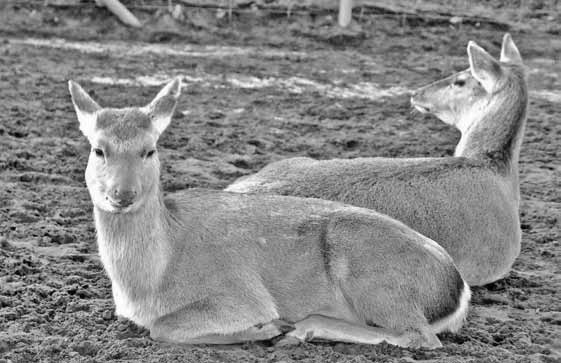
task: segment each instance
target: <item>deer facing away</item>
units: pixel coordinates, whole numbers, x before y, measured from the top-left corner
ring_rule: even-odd
[[[157,139],[170,122],[180,93],[180,80],[176,79],[165,86],[151,103],[144,107],[118,108],[102,108],[76,83],[69,81],[69,88],[81,130],[92,146],[85,174],[87,186],[94,206],[94,217],[101,260],[111,281],[116,313],[150,329],[152,338],[166,342],[220,344],[267,339],[287,333],[282,339],[283,344],[316,338],[373,344],[384,341],[403,346],[437,347],[441,344],[435,333],[460,329],[466,315],[471,292],[448,254],[436,243],[391,218],[373,211],[323,200],[267,195],[250,195],[192,188],[164,199],[159,183],[160,167],[156,146]]]
[[[320,161],[309,158],[293,158],[271,163],[256,174],[236,180],[226,191],[245,193],[256,192],[319,198],[338,201],[375,210],[395,218],[437,242],[450,253],[463,276],[470,285],[483,285],[499,279],[507,274],[520,251],[518,158],[526,119],[527,97],[526,76],[519,52],[508,33],[504,35],[500,61],[496,60],[474,42],[470,42],[467,48],[470,68],[422,88],[414,93],[411,102],[421,112],[434,114],[444,122],[461,130],[461,139],[456,148],[454,157],[426,158],[367,158],[326,160]]]

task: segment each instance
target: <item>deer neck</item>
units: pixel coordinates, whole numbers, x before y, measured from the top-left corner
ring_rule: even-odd
[[[474,159],[480,159],[490,161],[497,166],[501,173],[517,179],[519,154],[526,121],[527,97],[527,91],[522,85],[512,82],[496,93],[490,101],[478,112],[474,112],[461,122],[468,126],[464,129],[459,143],[455,151],[455,156],[461,156]]]
[[[119,214],[109,213],[94,206],[94,214],[100,257],[115,288],[119,289],[131,299],[139,299],[150,294],[159,284],[161,275],[164,271],[171,256],[170,249],[167,212],[158,186],[155,186],[156,191],[150,195],[142,206],[135,212]]]

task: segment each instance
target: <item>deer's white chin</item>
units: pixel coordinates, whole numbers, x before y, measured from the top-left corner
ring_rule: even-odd
[[[109,209],[105,210],[110,213],[117,214],[124,214],[132,212],[134,208],[134,204],[126,207],[111,206]]]
[[[419,104],[415,104],[415,102],[413,105],[416,110],[422,113],[429,113],[430,111],[430,109]]]

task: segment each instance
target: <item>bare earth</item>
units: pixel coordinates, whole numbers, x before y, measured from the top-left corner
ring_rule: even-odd
[[[164,14],[142,14],[150,25],[139,31],[125,29],[100,9],[38,9],[4,7],[0,19],[0,362],[96,362],[100,361],[195,362],[293,362],[561,362],[561,71],[559,35],[537,29],[511,32],[528,66],[531,95],[528,124],[521,154],[521,217],[523,232],[522,252],[507,278],[475,291],[468,322],[459,334],[442,334],[444,348],[433,351],[402,349],[385,344],[370,346],[336,343],[303,344],[292,348],[274,348],[271,342],[238,346],[198,347],[164,345],[150,340],[147,331],[115,316],[109,282],[98,259],[89,198],[83,178],[89,147],[80,132],[65,84],[68,79],[77,80],[104,106],[140,105],[149,102],[164,81],[176,75],[184,75],[185,87],[174,120],[160,142],[164,191],[169,192],[191,187],[222,188],[238,177],[254,172],[271,161],[294,156],[322,158],[369,156],[450,156],[460,135],[433,117],[411,112],[407,91],[467,67],[465,48],[471,38],[498,57],[503,29],[494,24],[454,25],[438,22],[408,21],[394,16],[365,16],[361,21],[362,32],[335,33],[328,15],[308,16],[252,15],[236,16],[232,23],[204,12],[194,12],[180,24]],[[157,45],[139,42],[165,40]]]

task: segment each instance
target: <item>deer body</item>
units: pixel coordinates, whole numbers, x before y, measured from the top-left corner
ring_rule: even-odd
[[[396,159],[392,158],[369,158],[324,160],[320,161],[308,158],[293,158],[272,163],[254,175],[240,179],[228,187],[227,191],[246,193],[269,193],[329,199],[375,210],[395,218],[439,243],[449,252],[469,285],[482,285],[499,279],[506,275],[520,251],[521,234],[518,213],[519,198],[518,159],[526,117],[527,93],[525,77],[518,51],[507,34],[504,39],[502,61],[498,62],[472,42],[468,48],[472,68],[420,89],[412,98],[412,103],[422,112],[430,112],[461,130],[462,136],[453,157]]]
[[[520,229],[518,215],[518,189],[514,187],[511,178],[497,174],[487,163],[461,157],[457,158],[423,158],[413,159],[359,158],[351,160],[339,160],[318,161],[306,158],[290,159],[271,164],[256,175],[263,184],[252,184],[246,191],[311,197],[342,201],[346,203],[375,210],[393,217],[441,244],[451,255],[466,280],[472,284],[484,284],[500,278],[506,274],[520,250]],[[242,191],[245,181],[227,188],[232,191]]]
[[[368,314],[381,314],[377,322],[395,329],[405,322],[392,326],[396,322],[383,321],[382,316],[393,313],[384,309],[394,309],[383,302],[406,298],[423,300],[422,316],[432,323],[446,316],[446,309],[455,310],[464,288],[463,283],[446,253],[435,243],[397,222],[371,211],[324,201],[272,196],[260,197],[213,191],[191,190],[174,196],[172,201],[160,204],[162,220],[153,219],[151,223],[139,225],[140,216],[116,215],[96,210],[96,222],[103,261],[113,282],[117,312],[144,326],[152,327],[159,317],[172,313],[187,305],[204,302],[209,315],[218,314],[222,305],[237,306],[247,299],[254,303],[245,310],[249,326],[232,326],[232,330],[222,330],[225,334],[275,319],[297,322],[314,313],[336,314],[338,318],[364,321],[375,318],[352,308],[342,296],[355,294],[346,284],[351,274],[363,276],[376,275],[380,280],[375,289],[383,289],[388,285],[418,278],[416,271],[422,268],[428,270],[415,284],[417,292],[396,291],[395,296],[369,296],[368,305],[379,306]],[[397,273],[384,257],[397,252],[403,266]],[[141,233],[142,229],[160,231],[163,225],[167,225],[168,239],[162,239],[160,233]],[[369,259],[376,259],[376,266],[364,266],[367,261],[355,262],[365,251]],[[159,205],[145,205],[152,215]],[[107,240],[103,231],[109,227],[113,235]],[[362,233],[368,233],[367,238],[356,238]],[[435,281],[433,276],[442,276],[444,280]],[[393,271],[388,277],[385,271]]]
[[[291,330],[280,342],[317,338],[374,344],[384,341],[400,345],[440,346],[436,333],[447,330],[457,331],[465,319],[470,291],[450,257],[439,245],[399,222],[374,211],[323,200],[267,195],[247,195],[219,191],[192,189],[164,198],[159,188],[159,162],[155,149],[156,140],[170,121],[180,91],[180,82],[176,80],[166,86],[151,104],[144,108],[102,109],[76,83],[70,82],[70,90],[81,128],[93,146],[86,172],[86,181],[94,206],[94,216],[101,260],[111,280],[116,313],[150,329],[152,338],[169,342],[219,344],[267,339],[284,334],[283,326],[290,325]]]

